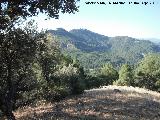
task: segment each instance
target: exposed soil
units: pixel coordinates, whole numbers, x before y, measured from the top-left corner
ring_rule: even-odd
[[[17,120],[160,120],[160,94],[155,92],[149,91],[142,89],[130,87],[129,87],[107,86],[100,89],[96,89],[85,91],[85,93],[84,94],[68,98],[60,102],[52,103],[54,104],[42,102],[41,105],[37,105],[36,107],[27,107],[18,109],[14,114],[16,116]]]

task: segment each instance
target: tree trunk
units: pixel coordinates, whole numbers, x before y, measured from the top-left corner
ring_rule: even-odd
[[[7,110],[6,112],[7,120],[16,120],[14,115],[11,110]]]
[[[12,102],[11,104],[8,100],[7,102],[7,99],[3,99],[6,100],[2,103],[3,105],[3,107],[1,109],[4,114],[7,118],[7,120],[16,120],[14,114],[12,112]]]
[[[8,91],[7,89],[6,94],[4,98],[5,108],[4,112],[8,120],[16,120],[14,114],[12,113],[13,109],[13,105],[15,104],[14,101],[14,99],[16,91],[16,87],[12,80],[12,66],[10,58],[8,58],[7,61],[8,62],[7,67],[8,67],[7,70],[8,70],[7,73],[7,83]]]

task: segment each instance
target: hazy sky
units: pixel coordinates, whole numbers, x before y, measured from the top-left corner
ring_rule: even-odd
[[[80,7],[78,12],[74,14],[60,14],[60,18],[58,20],[52,19],[46,21],[44,20],[44,16],[40,15],[37,19],[39,27],[39,28],[50,29],[63,28],[67,30],[83,28],[86,29],[108,36],[129,36],[139,38],[160,38],[160,1],[158,0],[128,0],[81,0],[78,4]],[[89,1],[104,2],[107,4],[105,5],[96,4],[94,5],[84,3]],[[109,4],[109,1],[112,2],[127,2],[123,5],[119,4]],[[129,1],[132,2],[140,2],[139,6],[134,4],[129,4]],[[142,2],[150,2],[146,5],[142,4]]]

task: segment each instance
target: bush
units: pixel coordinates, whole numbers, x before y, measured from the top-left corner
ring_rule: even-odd
[[[53,102],[54,101],[58,101],[64,98],[69,95],[70,91],[68,90],[70,89],[64,86],[56,86],[53,88],[48,87],[48,88],[43,90],[45,90],[43,93],[43,97],[45,100]]]
[[[151,90],[159,90],[160,86],[159,82],[160,78],[160,54],[149,54],[145,56],[140,62],[137,66],[137,68],[135,70],[135,84],[140,87],[144,87]]]
[[[129,82],[125,80],[119,79],[115,81],[114,80],[113,85],[122,86],[128,86],[129,84]]]
[[[119,71],[119,79],[112,84],[123,86],[134,86],[133,75],[132,69],[129,65],[125,64],[123,65],[122,66]]]
[[[119,76],[117,71],[113,66],[112,64],[108,63],[109,64],[105,64],[100,70],[97,76],[99,77],[100,80],[101,78],[102,83],[101,81],[101,85],[111,85],[112,84],[114,80],[118,79],[118,75]]]
[[[83,93],[84,89],[85,89],[85,85],[83,81],[85,81],[83,79],[79,78],[80,77],[76,75],[74,76],[70,76],[70,83],[69,84],[71,85],[69,85],[71,93],[72,94],[79,94]]]
[[[148,74],[143,75],[145,74],[142,73],[140,73],[136,76],[135,81],[135,85],[139,87],[142,87],[147,89],[154,90],[159,89],[157,88],[158,86],[158,82],[155,81],[157,81],[157,77],[156,79],[155,77]],[[157,82],[157,86],[156,84]]]
[[[104,85],[106,82],[105,80],[98,77],[88,75],[85,80],[85,89],[88,89],[97,88]]]

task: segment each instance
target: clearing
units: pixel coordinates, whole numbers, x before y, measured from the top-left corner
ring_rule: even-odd
[[[29,106],[27,107],[21,108],[14,112],[15,116],[16,116],[17,120],[160,120],[160,93],[155,92],[140,88],[129,87],[123,86],[104,86],[98,89],[85,90],[84,94],[72,97],[67,98],[61,101],[62,102],[49,103],[41,102],[34,107]]]

